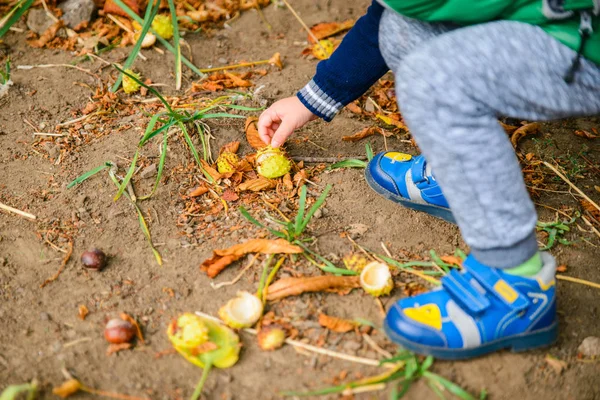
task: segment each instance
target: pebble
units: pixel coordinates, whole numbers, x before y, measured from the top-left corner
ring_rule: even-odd
[[[64,12],[61,18],[69,28],[73,28],[85,21],[90,21],[93,14],[96,8],[95,4],[93,0],[67,0],[61,3],[57,6]]]
[[[140,176],[143,180],[144,179],[156,176],[157,172],[157,168],[156,164],[153,163],[146,167],[141,171]]]
[[[317,209],[313,215],[314,218],[318,219],[322,218],[324,214],[323,213],[322,209]]]
[[[41,321],[48,321],[50,320],[50,316],[49,314],[45,312],[41,312],[39,317]]]
[[[596,357],[600,356],[600,337],[590,336],[585,338],[581,344],[578,348],[579,353],[586,357]]]
[[[215,219],[215,217],[211,215],[207,215],[206,217],[205,215],[204,222],[205,222],[209,223],[214,221]]]
[[[39,35],[43,34],[43,33],[55,23],[49,18],[44,9],[40,8],[35,8],[30,10],[29,11],[27,21],[26,23],[28,28]]]
[[[362,346],[362,344],[355,341],[346,341],[342,346],[345,350],[357,352]]]

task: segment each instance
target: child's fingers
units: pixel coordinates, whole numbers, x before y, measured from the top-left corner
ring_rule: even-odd
[[[281,120],[277,113],[270,109],[267,109],[260,115],[257,126],[259,134],[259,136],[264,143],[269,143],[276,129],[277,129],[274,125],[278,127]]]
[[[270,143],[272,147],[276,148],[281,146],[286,140],[294,131],[295,127],[294,122],[289,118],[283,120],[273,136]]]

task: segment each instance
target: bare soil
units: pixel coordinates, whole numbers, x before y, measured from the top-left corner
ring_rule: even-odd
[[[97,132],[60,157],[55,138],[34,137],[30,121],[40,132],[51,132],[55,125],[78,117],[98,84],[95,78],[79,70],[62,68],[17,70],[18,65],[71,63],[73,56],[65,51],[33,49],[26,44],[24,35],[12,32],[5,39],[13,64],[14,86],[0,104],[0,201],[38,216],[35,222],[0,212],[0,387],[37,378],[43,384],[42,398],[52,398],[51,388],[64,380],[60,369],[66,368],[88,386],[152,399],[176,399],[189,397],[201,371],[175,354],[156,355],[171,348],[164,330],[171,319],[182,312],[197,310],[216,315],[217,309],[239,290],[255,291],[261,268],[256,264],[237,285],[214,290],[198,265],[215,250],[257,236],[257,230],[242,219],[232,202],[229,213],[210,214],[210,208],[177,226],[181,212],[182,178],[172,171],[179,165],[194,165],[182,140],[171,140],[165,177],[154,197],[142,205],[154,239],[166,262],[159,268],[139,227],[136,214],[125,198],[113,203],[114,185],[104,173],[71,190],[65,187],[72,179],[110,159],[126,168],[148,118],[138,113],[115,122],[121,127],[99,134],[99,125],[85,128]],[[469,362],[435,362],[434,371],[475,393],[486,388],[490,399],[564,399],[591,400],[600,398],[600,364],[577,359],[577,348],[584,338],[600,334],[599,290],[559,280],[558,291],[561,330],[559,342],[547,349],[520,354],[503,352]],[[368,229],[357,241],[366,247],[382,253],[382,241],[394,255],[411,254],[426,257],[431,248],[439,254],[450,254],[458,247],[466,249],[455,226],[396,206],[370,191],[359,169],[321,173],[318,185],[334,184],[322,217],[313,221],[309,229],[318,237],[318,252],[332,259],[350,253],[353,245],[340,234],[353,224],[365,224]],[[269,33],[255,11],[245,12],[227,28],[208,34],[186,34],[196,65],[203,66],[269,58],[276,50],[284,56],[285,69],[252,79],[267,102],[294,94],[313,74],[317,61],[300,57],[307,36],[286,9],[271,5],[262,11],[273,28]],[[230,369],[212,371],[204,396],[208,399],[277,399],[280,391],[314,389],[329,385],[344,375],[346,381],[378,373],[380,369],[295,351],[290,345],[273,352],[261,352],[252,336],[241,334],[244,345],[239,363]],[[600,117],[544,123],[541,134],[523,139],[520,149],[547,160],[559,159],[572,168],[571,180],[599,203],[599,141],[574,136],[574,130],[600,128]],[[312,294],[289,299],[274,306],[278,314],[288,314],[308,342],[315,343],[324,332],[316,321],[319,311],[346,318],[364,318],[380,324],[383,316],[372,298],[357,290],[350,295]],[[364,142],[345,142],[340,140],[370,124],[344,110],[332,123],[314,122],[299,132],[287,147],[292,156],[335,157],[364,155]],[[580,219],[566,238],[574,243],[551,250],[571,276],[600,283],[600,240]],[[102,331],[106,320],[124,311],[140,319],[148,343],[108,357]],[[356,18],[367,8],[366,0],[320,2],[300,0],[293,2],[307,24]],[[175,96],[171,55],[145,51],[148,61],[136,61],[136,68],[146,77],[166,85],[158,90]],[[382,358],[357,335],[329,333],[324,347],[369,358]],[[541,192],[536,202],[552,208],[581,209],[577,200],[546,170],[559,192]],[[213,150],[232,140],[243,140],[243,120],[208,122],[216,139]],[[101,248],[111,257],[108,267],[101,273],[87,272],[78,261],[82,251],[94,247]],[[68,249],[68,236],[73,238],[73,255],[58,279],[41,289],[40,284],[55,273],[66,255],[47,243],[46,238],[62,249]],[[112,82],[115,72],[96,61],[77,64],[100,75],[104,82]],[[407,399],[426,399],[436,397],[422,381],[410,388]],[[544,361],[547,353],[567,362],[569,366],[559,375]],[[418,151],[408,143],[389,137],[387,147],[411,153]],[[129,49],[117,49],[102,55],[108,62],[121,61]],[[150,144],[141,153],[147,162],[157,162],[158,148]],[[380,331],[372,335],[379,345],[392,352],[396,349]],[[135,177],[134,182],[140,193],[149,190],[154,180]],[[383,304],[386,308],[403,295],[403,281]],[[236,263],[215,280],[231,280],[241,268]],[[540,205],[540,220],[553,221],[556,212]],[[357,399],[387,398],[387,391],[356,395]],[[381,136],[369,139],[377,152],[385,149]],[[91,311],[85,320],[78,319],[78,307],[83,304]],[[188,72],[182,88],[187,89],[194,77]],[[46,235],[57,227],[65,236]],[[582,151],[593,166],[581,159]],[[241,153],[251,150],[242,144]]]

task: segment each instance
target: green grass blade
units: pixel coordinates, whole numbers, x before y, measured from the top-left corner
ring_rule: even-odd
[[[302,232],[300,228],[302,224],[304,216],[305,204],[306,206],[307,188],[304,184],[301,188],[299,196],[299,202],[298,209],[295,220],[294,229],[296,235],[298,235]]]
[[[240,205],[239,210],[243,217],[247,219],[248,221],[261,228],[265,228],[265,226],[249,214],[249,213],[242,205],[241,207]]]
[[[176,86],[176,90],[181,90],[182,78],[181,53],[180,38],[178,23],[175,6],[173,0],[168,0],[169,10],[170,11],[173,28],[173,36],[175,52],[174,51],[175,59],[175,68]]]
[[[301,247],[302,247],[305,252],[303,255],[308,261],[315,265],[323,271],[326,272],[338,275],[349,276],[355,276],[360,274],[355,271],[350,270],[337,267],[332,263],[317,253],[312,251],[301,242],[300,241],[296,241],[293,243]],[[326,266],[321,266],[306,253],[309,253],[313,256],[320,260]]]
[[[120,198],[127,186],[127,185],[130,181],[135,171],[136,167],[137,160],[139,156],[139,149],[136,151],[130,167],[120,186],[116,195],[115,195],[113,200],[116,201]]]
[[[432,381],[428,381],[427,383],[430,388],[436,395],[439,398],[443,400],[446,400],[446,398],[443,393],[437,385],[433,382]]]
[[[430,251],[430,256],[434,263],[442,269],[443,269],[445,273],[449,273],[450,271],[450,265],[449,265],[442,260],[433,249],[431,250]]]
[[[426,358],[421,364],[419,368],[421,373],[423,373],[429,369],[433,363],[434,362],[434,358],[430,355],[431,356],[427,356]]]
[[[105,164],[101,166],[95,168],[87,172],[76,178],[71,182],[67,185],[67,189],[69,189],[81,183],[96,174],[107,168],[111,167],[113,163],[109,162],[105,162]]]
[[[232,104],[224,104],[221,106],[228,108],[240,110],[245,111],[261,111],[265,109],[265,107],[256,108],[238,105]]]
[[[402,362],[414,357],[414,354],[409,351],[404,350],[406,351],[402,351],[393,357],[391,358],[385,359],[380,361],[380,365],[388,363],[395,363]]]
[[[396,384],[398,385],[393,388],[391,393],[390,394],[390,399],[393,400],[398,400],[402,398],[407,393],[410,388],[410,387],[413,382],[412,380],[403,380],[399,382]],[[401,387],[399,391],[398,387]]]
[[[267,257],[267,258],[265,262],[257,291],[256,295],[264,304],[263,296],[263,292],[267,278],[270,265],[274,257],[273,253]]]
[[[165,130],[167,130],[173,126],[177,121],[175,119],[171,119],[170,121],[165,124],[161,127],[157,129],[147,133],[142,139],[138,145],[138,147],[140,147],[144,145],[148,141],[159,134],[163,132],[166,134]]]
[[[142,44],[146,34],[151,26],[152,22],[158,11],[160,7],[160,0],[156,1],[149,1],[146,10],[144,21],[140,35],[128,57],[123,65],[123,69],[129,69],[133,64],[139,53],[141,49]],[[122,72],[118,77],[115,83],[111,89],[112,92],[116,92],[121,84],[123,76]],[[156,7],[154,7],[154,3],[156,3]]]
[[[194,144],[189,134],[185,125],[182,121],[178,121],[178,125],[182,131],[184,135],[185,140],[189,148],[201,171],[209,182],[213,184],[214,180],[210,174],[206,171],[202,165],[201,160]]]
[[[163,136],[163,140],[160,160],[159,162],[157,174],[154,185],[150,193],[147,195],[139,198],[140,200],[144,200],[149,198],[153,196],[156,191],[161,179],[165,164],[167,151],[168,133],[164,131]]]
[[[115,64],[113,65],[117,70],[126,75],[137,83],[141,86],[144,87],[156,96],[165,106],[171,115],[173,117],[179,114],[172,109],[170,105],[162,95],[158,91],[151,87],[147,85],[136,77],[125,71]],[[119,0],[114,0],[117,1]]]
[[[234,114],[226,113],[212,113],[210,114],[199,114],[198,117],[191,117],[194,119],[205,119],[224,118],[247,118],[247,116]]]
[[[145,22],[135,13],[121,0],[114,0],[115,3],[127,13],[130,17],[141,25]],[[151,28],[151,32],[156,36],[158,41],[165,46],[166,49],[175,55],[175,48],[166,40],[161,37],[155,30]],[[184,57],[182,55],[181,59],[183,63],[187,66],[195,73],[201,77],[206,76],[196,66]]]
[[[446,379],[441,376],[431,372],[427,371],[423,373],[424,377],[432,381],[437,383],[446,390],[463,400],[476,400],[476,398],[456,384]]]
[[[332,185],[328,184],[322,193],[317,200],[310,209],[303,221],[300,227],[300,231],[296,233],[298,234],[302,233],[310,221],[316,211],[321,207],[325,200],[329,192],[332,188]]]
[[[2,20],[0,20],[0,38],[2,38],[9,30],[33,4],[33,0],[21,0],[16,4]]]
[[[367,164],[366,162],[361,160],[355,159],[346,159],[348,160],[344,160],[334,163],[327,167],[327,170],[331,170],[343,168],[366,168]]]
[[[366,143],[365,148],[368,162],[369,161],[371,161],[373,159],[374,155],[373,150],[370,143]]]

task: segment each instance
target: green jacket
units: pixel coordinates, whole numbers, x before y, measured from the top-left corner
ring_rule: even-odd
[[[390,8],[401,14],[411,18],[432,22],[436,21],[452,22],[461,25],[471,25],[494,20],[513,20],[538,25],[549,34],[567,46],[577,51],[581,42],[580,29],[580,16],[579,11],[588,10],[592,13],[592,24],[593,32],[586,42],[582,54],[591,61],[600,64],[600,0],[382,0]]]

